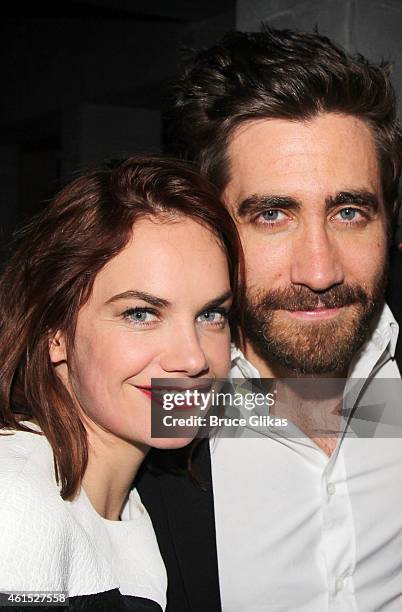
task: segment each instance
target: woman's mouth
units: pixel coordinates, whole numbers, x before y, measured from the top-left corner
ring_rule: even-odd
[[[152,391],[151,387],[146,387],[136,386],[135,384],[135,387],[150,399],[152,399]]]
[[[133,385],[149,399],[163,405],[163,399],[166,394],[171,394],[173,401],[175,395],[181,395],[185,394],[190,403],[183,405],[177,405],[177,409],[192,408],[195,406],[191,404],[191,397],[206,393],[210,391],[213,385],[213,380],[209,378],[207,384],[187,385],[171,385],[163,386],[156,385],[152,386],[148,385]]]

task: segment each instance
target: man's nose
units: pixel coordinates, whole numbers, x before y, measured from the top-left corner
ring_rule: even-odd
[[[190,376],[196,376],[202,374],[207,373],[209,369],[208,361],[195,328],[183,325],[183,326],[175,326],[167,341],[166,347],[161,357],[160,364],[163,370],[173,375],[178,374]]]
[[[335,285],[340,284],[344,281],[344,271],[339,248],[331,231],[324,224],[316,223],[305,227],[296,239],[293,248],[291,271],[291,282],[296,285],[303,285],[314,291],[324,291]]]

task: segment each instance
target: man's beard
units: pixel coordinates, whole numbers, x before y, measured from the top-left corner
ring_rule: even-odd
[[[372,325],[383,305],[386,280],[386,269],[369,293],[358,285],[344,284],[335,286],[324,292],[315,292],[303,286],[272,290],[264,292],[249,291],[246,302],[245,317],[245,332],[247,339],[257,354],[267,363],[280,365],[290,372],[301,374],[319,374],[342,373],[348,368],[352,359],[367,339]],[[307,322],[294,319],[280,311],[310,311],[319,308],[346,308],[330,320]]]

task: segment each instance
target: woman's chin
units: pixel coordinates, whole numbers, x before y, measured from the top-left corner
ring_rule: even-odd
[[[169,450],[181,448],[185,447],[193,441],[195,436],[191,437],[175,438],[151,438],[150,445],[152,448]]]

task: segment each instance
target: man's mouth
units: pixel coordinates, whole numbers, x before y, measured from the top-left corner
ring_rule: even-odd
[[[306,310],[286,311],[290,317],[295,318],[299,320],[312,321],[321,321],[328,320],[334,318],[339,315],[343,307],[330,308],[326,307],[320,307],[310,310]]]

